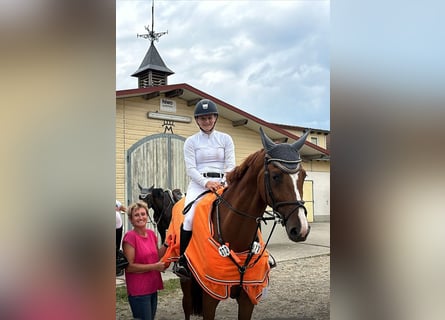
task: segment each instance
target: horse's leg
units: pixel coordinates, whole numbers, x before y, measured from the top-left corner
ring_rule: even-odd
[[[159,227],[158,230],[161,237],[161,244],[163,245],[165,243],[166,233],[167,227],[166,229],[163,225],[162,227]]]
[[[184,319],[186,320],[190,320],[190,316],[192,312],[192,300],[191,281],[189,280],[185,281],[180,281],[180,283],[183,295],[182,301],[182,305],[184,313]]]
[[[203,294],[203,320],[214,320],[215,318],[216,309],[220,301],[220,300],[215,299],[208,294],[204,291]]]
[[[244,290],[240,290],[240,294],[237,298],[238,306],[238,320],[250,320],[253,312],[254,306],[247,294]]]

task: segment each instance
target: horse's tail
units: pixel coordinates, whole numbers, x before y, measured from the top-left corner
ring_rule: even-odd
[[[202,316],[203,306],[202,300],[203,294],[203,290],[194,277],[192,276],[191,282],[192,282],[191,288],[192,304],[192,314]]]

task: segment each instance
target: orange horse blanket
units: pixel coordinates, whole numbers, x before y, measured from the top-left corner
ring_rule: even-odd
[[[212,205],[216,198],[215,194],[209,193],[201,198],[195,212],[192,237],[185,254],[190,266],[191,271],[204,290],[215,299],[222,300],[229,298],[231,286],[239,286],[241,276],[235,263],[228,257],[222,257],[219,253],[218,249],[220,245],[217,241],[213,239],[214,232],[211,218],[211,214]],[[246,269],[243,280],[243,287],[253,304],[257,304],[261,298],[263,290],[268,286],[270,268],[268,262],[268,254],[266,249],[263,254],[259,259],[256,264],[253,264],[260,254],[254,254],[249,264]],[[180,228],[184,218],[183,211],[185,199],[183,198],[173,206],[172,219],[167,234],[166,242],[170,245],[162,260],[167,263],[177,261],[179,255],[179,238]],[[240,266],[243,266],[249,252],[242,252],[236,253],[231,251],[232,256]],[[258,236],[261,248],[264,248],[264,242],[260,231],[258,231]],[[225,244],[230,248],[230,243]],[[221,189],[218,193],[223,193]]]

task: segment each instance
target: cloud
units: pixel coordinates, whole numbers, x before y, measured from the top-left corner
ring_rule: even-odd
[[[309,126],[322,129],[329,129],[329,79],[330,75],[329,42],[329,1],[304,2],[298,1],[155,1],[155,32],[169,32],[154,43],[166,65],[176,73],[169,77],[169,83],[187,83],[267,121],[299,126]],[[116,42],[117,77],[116,81],[117,89],[137,88],[137,79],[130,75],[137,70],[149,47],[149,41],[135,36],[146,32],[144,26],[151,27],[151,2],[127,1],[117,1]],[[276,105],[280,106],[277,113]]]

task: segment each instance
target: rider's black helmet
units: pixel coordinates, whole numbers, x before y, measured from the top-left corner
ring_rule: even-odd
[[[214,114],[218,116],[218,112],[217,107],[215,103],[208,99],[202,99],[197,103],[195,107],[194,116],[195,118],[199,116]]]

